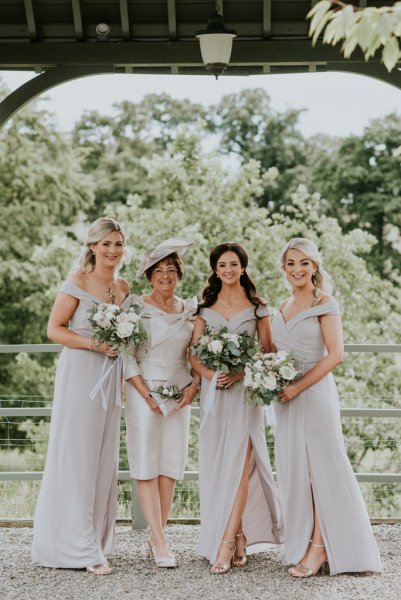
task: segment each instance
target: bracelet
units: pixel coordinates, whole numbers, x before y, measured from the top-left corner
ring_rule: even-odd
[[[89,341],[89,349],[90,351],[94,350],[92,348],[92,338],[90,338]]]
[[[153,397],[150,390],[149,389],[147,393],[144,397],[145,400],[149,398],[152,398],[153,400]]]

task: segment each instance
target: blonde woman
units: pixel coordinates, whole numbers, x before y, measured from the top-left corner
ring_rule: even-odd
[[[339,306],[331,295],[318,249],[312,241],[304,238],[293,238],[284,248],[281,255],[281,265],[292,291],[292,295],[283,302],[272,323],[274,345],[279,350],[293,351],[300,365],[302,376],[283,390],[279,404],[275,405],[276,421],[276,460],[278,483],[284,521],[285,553],[287,562],[294,565],[288,570],[291,576],[303,578],[315,575],[327,565],[331,575],[344,572],[381,571],[380,554],[374,538],[363,498],[345,450],[341,427],[339,402],[335,384],[331,371],[343,360],[343,336]]]
[[[107,344],[97,345],[92,341],[88,318],[88,311],[93,302],[113,302],[121,305],[129,299],[128,283],[118,276],[118,268],[123,257],[125,237],[120,224],[111,218],[100,218],[90,226],[77,271],[62,284],[51,312],[47,331],[50,339],[64,346],[58,361],[47,460],[35,514],[32,558],[35,565],[60,568],[85,568],[96,575],[107,575],[113,571],[105,558],[112,553],[117,500],[117,475],[119,443],[120,407],[116,401],[120,381],[116,381],[116,369],[112,369],[109,379],[103,384],[108,407],[103,407],[99,394],[91,399],[91,392],[101,377],[105,358],[113,355]]]

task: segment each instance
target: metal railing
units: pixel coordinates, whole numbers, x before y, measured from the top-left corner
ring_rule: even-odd
[[[366,418],[401,418],[401,408],[374,408],[342,408],[341,417]],[[9,353],[56,353],[62,351],[62,346],[55,344],[19,344],[17,345],[6,345],[0,346],[0,354]],[[53,410],[49,407],[39,407],[5,408],[0,405],[0,417],[50,417]],[[401,353],[401,344],[345,344],[344,348],[346,352]],[[354,474],[360,483],[401,483],[401,473],[365,473],[358,472]],[[43,475],[43,471],[2,471],[0,475],[0,481],[29,481],[40,480]],[[135,480],[132,485],[132,498],[131,505],[134,527],[144,527],[145,522],[138,503]],[[184,481],[198,481],[198,471],[185,471]],[[128,470],[119,470],[118,475],[119,482],[130,480],[130,474]],[[199,407],[193,406],[191,410],[191,416],[199,416],[200,411]],[[124,407],[122,413],[124,414]]]

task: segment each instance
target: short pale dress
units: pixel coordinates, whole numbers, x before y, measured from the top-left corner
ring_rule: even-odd
[[[250,407],[245,400],[246,391],[242,383],[238,382],[226,390],[218,390],[213,413],[209,413],[199,433],[199,474],[201,522],[198,549],[199,554],[214,564],[231,513],[243,471],[249,439],[252,444],[252,449],[249,472],[249,492],[242,520],[243,530],[247,539],[248,551],[267,549],[266,543],[281,543],[283,539],[281,513],[277,491],[273,476],[266,443],[264,411],[263,407]],[[230,333],[245,333],[254,337],[257,327],[257,317],[269,317],[269,310],[260,304],[255,311],[255,307],[250,307],[237,313],[232,319],[226,320],[222,315],[211,308],[202,308],[200,315],[209,327],[216,329],[226,326]],[[201,391],[201,421],[204,416],[203,408],[210,382],[203,376]]]
[[[328,558],[331,575],[344,572],[381,571],[382,567],[378,547],[375,541],[363,498],[345,449],[341,425],[339,401],[333,375],[330,373],[322,379],[309,387],[289,402],[274,405],[276,417],[275,438],[276,461],[278,484],[283,511],[285,534],[285,555],[288,563],[297,564],[305,554],[312,534],[314,522],[313,507],[314,502]],[[292,351],[299,362],[302,373],[308,371],[327,353],[318,316],[341,313],[335,300],[301,311],[286,322],[280,310],[274,317],[272,326],[274,344],[278,350]]]
[[[131,477],[138,480],[149,480],[161,475],[175,479],[183,479],[187,457],[191,406],[185,407],[165,417],[152,411],[146,401],[131,384],[126,383],[125,411],[127,434],[127,450]],[[182,301],[182,312],[173,314],[167,313],[138,297],[135,302],[143,307],[142,319],[148,339],[137,347],[134,356],[127,358],[125,376],[126,380],[140,374],[151,391],[155,389],[184,368],[189,369],[187,358],[189,345],[191,340],[197,302],[195,297]]]
[[[116,381],[116,370],[112,361],[103,354],[87,350],[64,347],[58,360],[48,449],[45,469],[35,513],[32,558],[35,564],[47,567],[80,568],[102,564],[113,551],[114,533],[117,505],[117,483],[119,452],[120,406],[116,401],[117,387],[122,385]],[[87,314],[92,304],[101,301],[69,281],[65,281],[59,291],[80,300],[68,329],[91,339],[91,332]],[[113,367],[103,386],[105,407],[99,392],[93,399],[89,396],[101,378],[105,367]]]

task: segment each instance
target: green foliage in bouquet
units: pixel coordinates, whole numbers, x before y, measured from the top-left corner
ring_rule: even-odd
[[[238,334],[230,333],[225,325],[217,330],[206,325],[204,335],[200,337],[192,347],[192,353],[198,356],[199,360],[205,364],[207,368],[217,370],[227,374],[231,372],[240,373],[244,370],[246,364],[253,356],[257,350],[257,345],[254,337],[244,334]]]

